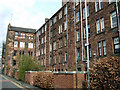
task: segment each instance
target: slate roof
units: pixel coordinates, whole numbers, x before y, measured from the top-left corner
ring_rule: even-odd
[[[10,26],[9,30],[12,31],[24,32],[29,33],[35,33],[36,31],[36,29],[26,28],[18,27]]]

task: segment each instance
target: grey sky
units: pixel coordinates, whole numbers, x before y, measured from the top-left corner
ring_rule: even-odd
[[[8,24],[11,23],[11,25],[21,27],[23,27],[37,29],[41,27],[45,20],[43,19],[48,18],[50,18],[55,12],[61,8],[62,4],[62,0],[0,0],[0,47],[2,46],[2,42],[5,41],[6,37],[7,29]],[[12,17],[12,22],[11,19],[11,15]],[[0,50],[1,52],[1,47]]]

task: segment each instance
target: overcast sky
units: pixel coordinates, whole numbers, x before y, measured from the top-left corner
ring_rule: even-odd
[[[14,26],[30,28],[36,29],[40,28],[45,21],[45,18],[50,18],[55,12],[61,8],[62,4],[61,0],[0,0],[0,47],[2,46],[2,42],[5,41],[6,37],[7,29],[8,24],[11,23],[12,26]]]

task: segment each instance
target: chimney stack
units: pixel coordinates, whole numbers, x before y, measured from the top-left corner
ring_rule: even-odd
[[[46,18],[45,18],[45,23],[50,19]]]

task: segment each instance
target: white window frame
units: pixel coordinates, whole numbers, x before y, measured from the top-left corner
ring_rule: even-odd
[[[68,14],[67,13],[67,5],[64,9],[64,15]]]
[[[88,23],[88,37],[90,37],[90,25]],[[87,35],[86,34],[86,25],[84,28],[84,37],[85,39]]]
[[[47,23],[45,26],[45,32],[47,29]]]
[[[59,19],[63,18],[62,17],[62,9],[59,13]]]
[[[80,39],[80,34],[79,30],[75,31],[77,32],[77,41],[81,40]]]
[[[99,18],[96,22],[97,32],[98,33],[100,33],[100,22]]]
[[[18,41],[14,41],[14,47],[18,47]]]
[[[52,26],[52,20],[50,20],[49,24],[50,22],[50,26]]]
[[[68,55],[66,51],[65,53],[65,61],[66,63],[68,59]],[[67,56],[67,57],[66,58],[66,56]]]
[[[57,21],[57,16],[55,16],[53,20],[54,25]]]
[[[62,33],[62,25],[63,24],[59,25],[59,34]]]
[[[20,42],[20,48],[25,48],[25,42]]]
[[[83,19],[85,19],[86,18],[85,14],[86,16],[85,8],[84,6],[83,11]],[[87,4],[87,18],[89,16],[89,6]]]
[[[103,7],[103,2],[102,4],[102,8],[101,5],[102,0],[96,0],[95,3],[95,8],[96,12],[102,9]],[[96,4],[97,5],[98,2],[98,10],[97,8]]]
[[[50,53],[52,50],[52,44],[50,44]]]
[[[25,33],[21,33],[20,36],[21,38],[25,38]]]
[[[77,12],[76,15],[76,22],[79,22],[79,12]]]
[[[64,29],[66,32],[67,28],[67,19],[64,23]]]
[[[33,48],[33,43],[28,43],[28,48]]]
[[[79,3],[79,0],[76,0],[76,7]]]
[[[102,18],[100,19],[101,25],[101,31],[102,33],[105,29],[104,22],[104,18]]]
[[[44,33],[44,26],[42,29],[42,33]]]
[[[102,49],[101,42],[98,42],[98,52],[99,56],[102,56]]]
[[[53,45],[53,50],[56,50],[56,42],[54,42]]]
[[[116,1],[114,0],[109,0],[109,4],[113,3],[114,2]]]
[[[18,32],[15,32],[15,37],[18,37]]]
[[[119,50],[120,49],[120,42],[119,42],[119,37],[115,37],[115,38],[113,38],[114,52],[115,54],[118,53],[118,52],[115,52],[116,49],[118,49]],[[120,51],[119,52],[120,52]]]
[[[117,18],[116,11],[115,11],[111,13],[110,16],[111,24],[111,28],[113,28],[117,26]],[[116,16],[116,22],[113,23],[113,19],[112,21],[113,16],[115,18]],[[114,25],[114,26],[113,27],[113,25]]]
[[[41,54],[43,55],[43,47],[41,50]]]
[[[107,55],[106,48],[106,41],[102,41],[103,45],[103,55],[106,56]]]

